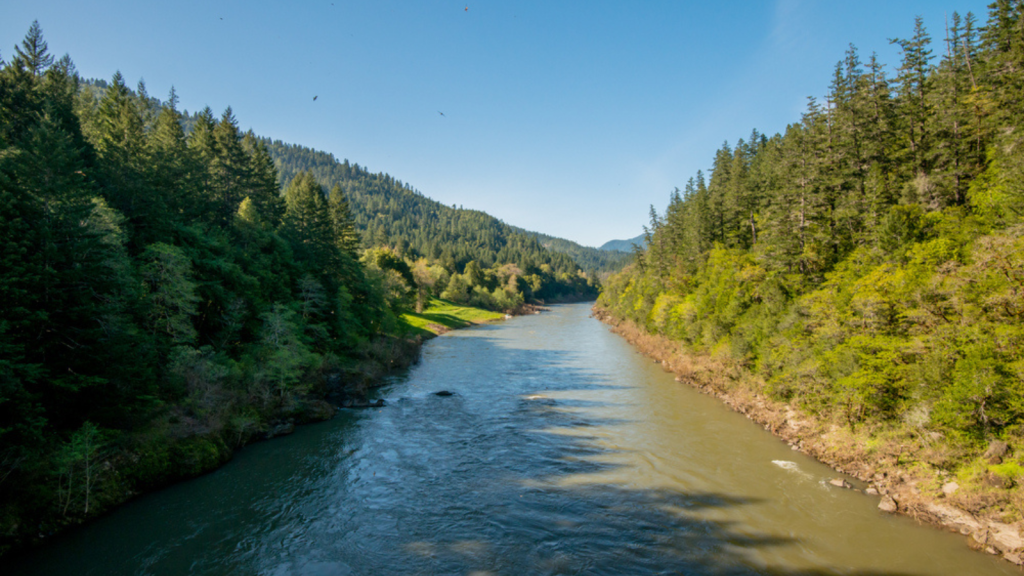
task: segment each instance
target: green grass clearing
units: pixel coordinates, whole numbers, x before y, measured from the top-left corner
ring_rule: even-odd
[[[400,318],[407,335],[413,336],[421,335],[427,338],[435,336],[449,330],[463,328],[476,324],[494,321],[504,318],[503,314],[473,307],[457,305],[449,301],[432,298],[429,302],[427,308],[420,314],[410,312],[402,314]]]

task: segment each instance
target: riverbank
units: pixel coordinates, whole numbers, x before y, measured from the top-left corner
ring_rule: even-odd
[[[434,299],[422,314],[404,314],[401,320],[407,325],[403,337],[379,336],[362,350],[360,357],[347,362],[326,366],[304,386],[304,392],[293,395],[269,407],[252,399],[218,397],[224,408],[209,416],[200,418],[187,406],[168,406],[146,429],[96,451],[89,488],[90,503],[87,513],[73,514],[53,513],[53,507],[25,503],[20,510],[4,509],[0,514],[0,557],[20,549],[39,544],[64,531],[91,521],[141,495],[212,472],[230,461],[236,453],[247,445],[292,433],[297,426],[329,420],[334,417],[345,398],[366,396],[370,390],[381,385],[386,375],[407,368],[418,361],[422,342],[445,332],[503,319],[506,315]]]
[[[1024,565],[1024,541],[1021,537],[1020,493],[1008,493],[1005,485],[966,484],[963,479],[933,464],[952,459],[957,448],[941,438],[924,434],[915,436],[884,428],[863,426],[856,429],[820,418],[762,394],[764,382],[729,358],[686,352],[679,342],[645,332],[630,321],[620,321],[602,309],[594,308],[594,316],[608,325],[641,353],[659,363],[665,370],[676,374],[676,380],[720,399],[734,410],[743,414],[786,442],[792,447],[855,479],[854,488],[879,499],[879,509],[909,516],[917,520],[967,535],[970,547],[1001,556],[1016,565]],[[1018,513],[1008,518],[1007,510]],[[985,456],[994,460],[1002,455]]]

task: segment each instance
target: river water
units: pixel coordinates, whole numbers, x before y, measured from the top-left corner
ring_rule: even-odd
[[[388,407],[363,411],[343,410],[333,421],[301,427],[290,436],[249,446],[218,471],[138,499],[104,517],[13,560],[10,574],[147,574],[333,575],[356,574],[916,574],[925,575],[1020,574],[1010,565],[968,549],[963,538],[877,511],[877,499],[827,484],[837,473],[801,454],[715,400],[681,384],[589,315],[588,304],[557,306],[551,312],[450,333],[425,345],[421,363],[380,390]],[[432,394],[441,389],[457,393],[447,398]]]

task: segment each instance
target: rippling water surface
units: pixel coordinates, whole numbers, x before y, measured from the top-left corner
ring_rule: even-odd
[[[375,410],[341,411],[333,421],[299,428],[293,435],[247,447],[227,466],[208,475],[138,499],[107,516],[12,561],[12,574],[245,574],[280,575],[401,574],[918,574],[923,575],[1020,574],[1015,568],[967,548],[963,538],[877,512],[877,499],[826,484],[836,473],[798,453],[741,416],[678,382],[589,316],[588,305],[566,305],[547,313],[451,333],[426,344],[421,363],[380,391],[390,406]],[[432,395],[438,389],[454,391],[450,398]]]

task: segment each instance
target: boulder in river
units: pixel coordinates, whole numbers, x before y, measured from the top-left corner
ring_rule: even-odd
[[[851,489],[854,487],[844,479],[840,478],[834,478],[829,481],[829,484],[841,488],[847,489]]]
[[[266,431],[265,437],[268,439],[289,434],[293,432],[295,427],[293,422],[289,421],[273,425]]]
[[[896,512],[897,508],[897,503],[891,496],[885,495],[887,496],[883,496],[878,506],[879,509],[886,512],[892,513]]]
[[[386,401],[383,399],[379,399],[375,401],[370,401],[366,399],[347,399],[343,402],[342,406],[346,408],[365,408],[382,407],[386,406]]]

